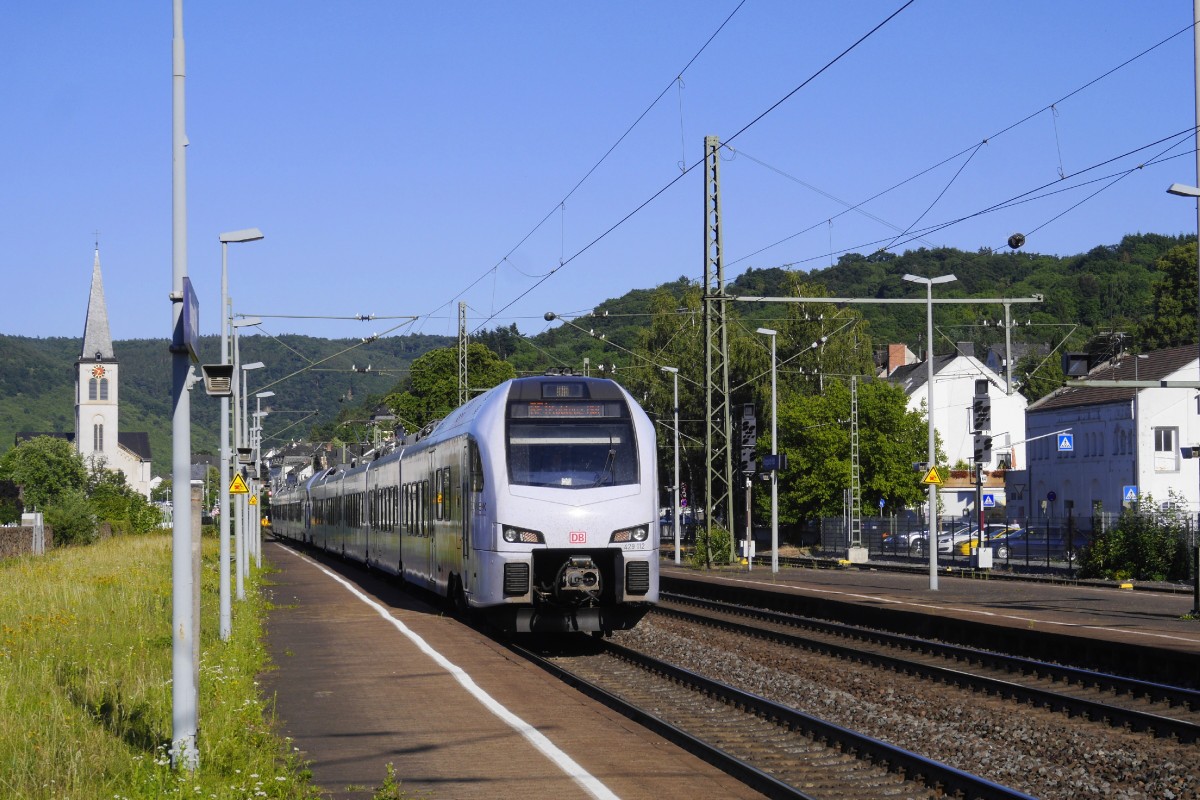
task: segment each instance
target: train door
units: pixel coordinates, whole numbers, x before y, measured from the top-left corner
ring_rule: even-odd
[[[478,444],[475,439],[469,438],[466,445],[464,457],[465,467],[462,471],[464,488],[462,505],[463,512],[464,589],[468,598],[474,593],[475,573],[481,568],[478,562],[479,550],[489,547],[487,538],[489,530],[488,515],[483,493],[485,488],[483,467]]]

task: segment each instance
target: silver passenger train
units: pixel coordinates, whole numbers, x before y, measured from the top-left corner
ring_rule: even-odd
[[[451,413],[423,437],[409,436],[390,454],[352,468],[321,471],[302,484],[274,493],[271,525],[277,536],[303,542],[393,574],[486,616],[493,625],[512,632],[606,632],[633,627],[658,599],[657,468],[654,424],[626,391],[609,379],[546,376],[511,380],[478,396]]]

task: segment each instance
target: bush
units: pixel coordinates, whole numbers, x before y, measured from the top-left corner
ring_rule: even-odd
[[[727,565],[731,563],[731,534],[722,527],[714,525],[706,536],[706,529],[702,526],[697,526],[695,546],[691,554],[692,563],[697,566],[705,566],[710,563],[718,565]],[[711,550],[711,560],[708,554]]]
[[[96,540],[97,526],[97,518],[88,499],[82,491],[77,489],[64,490],[44,511],[44,521],[53,531],[55,545],[76,544],[89,544]]]
[[[1187,580],[1190,576],[1187,552],[1186,526],[1181,511],[1148,512],[1142,509],[1153,508],[1153,500],[1148,496],[1139,505],[1123,512],[1116,528],[1096,536],[1091,546],[1084,550],[1080,560],[1081,576],[1123,580]]]

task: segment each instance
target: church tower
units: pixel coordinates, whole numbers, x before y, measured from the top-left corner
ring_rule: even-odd
[[[76,431],[75,440],[78,451],[88,463],[102,460],[111,468],[118,466],[118,366],[113,351],[102,281],[98,247],[95,252],[89,299],[81,354],[76,363]]]

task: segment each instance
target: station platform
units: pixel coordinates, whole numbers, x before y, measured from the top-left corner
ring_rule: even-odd
[[[315,782],[332,798],[371,798],[392,763],[403,790],[413,796],[459,800],[509,798],[560,800],[564,797],[689,800],[701,797],[756,798],[761,796],[690,754],[541,672],[488,637],[448,616],[389,579],[334,559],[271,541],[263,554],[275,570],[269,576],[273,605],[267,624],[267,644],[276,668],[260,678],[267,698],[273,698],[277,727],[308,762]]]
[[[984,573],[965,570],[938,573],[937,590],[932,590],[929,572],[894,571],[862,565],[834,568],[782,566],[777,574],[760,564],[704,569],[676,564],[664,557],[660,572],[663,591],[680,590],[690,581],[785,596],[798,613],[991,649],[1002,649],[1032,658],[1058,657],[1068,647],[1092,668],[1136,673],[1140,677],[1194,687],[1200,676],[1200,620],[1185,619],[1194,605],[1190,586],[1176,591],[1135,591],[1106,586],[1032,580],[995,579]]]

